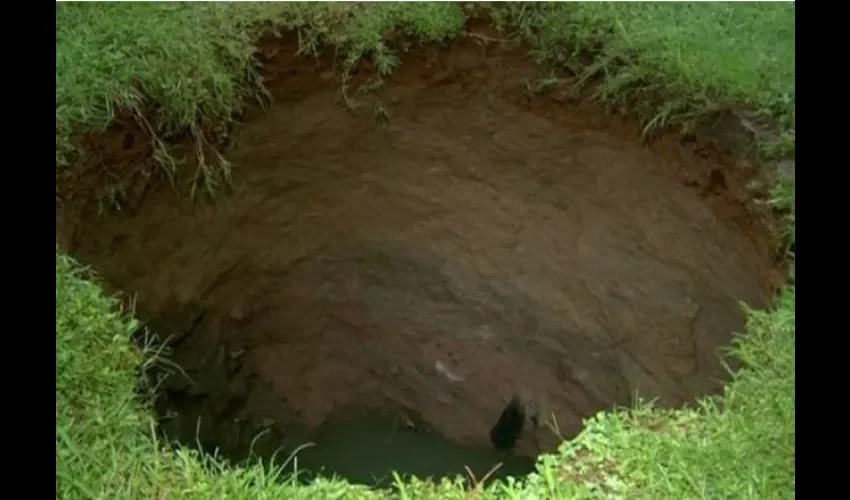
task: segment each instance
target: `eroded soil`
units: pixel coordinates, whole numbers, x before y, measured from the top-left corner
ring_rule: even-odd
[[[57,237],[62,247],[99,270],[109,286],[137,296],[137,314],[163,336],[171,335],[175,359],[195,382],[173,377],[165,389],[169,406],[188,418],[173,420],[173,432],[193,442],[197,415],[203,416],[202,437],[234,451],[245,447],[257,429],[271,426],[283,435],[296,421],[313,430],[343,408],[380,409],[405,426],[417,420],[459,444],[487,445],[488,432],[511,396],[519,391],[540,404],[544,417],[555,417],[565,437],[578,433],[583,418],[614,405],[628,405],[636,392],[669,407],[718,390],[726,376],[717,353],[744,324],[738,301],[764,307],[781,277],[772,261],[772,233],[741,188],[755,174],[751,168],[697,142],[686,144],[670,136],[642,146],[638,128],[589,104],[570,101],[565,91],[531,99],[523,82],[538,75],[521,53],[466,41],[451,49],[412,49],[384,89],[371,95],[348,90],[353,112],[341,104],[339,74],[327,60],[295,60],[293,45],[277,45],[264,68],[277,105],[240,128],[226,154],[234,165],[232,191],[211,203],[194,203],[164,183],[146,185],[120,212],[100,217],[92,206],[70,201],[59,210]],[[545,425],[521,441],[516,452],[528,456],[557,447],[558,440]],[[126,146],[125,132],[115,131],[116,143]]]

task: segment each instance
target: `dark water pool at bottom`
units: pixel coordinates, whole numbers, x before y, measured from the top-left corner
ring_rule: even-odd
[[[478,482],[499,463],[503,464],[487,480],[502,479],[508,476],[521,477],[534,471],[534,460],[527,458],[519,457],[508,451],[500,451],[490,448],[475,448],[458,445],[430,431],[405,429],[385,420],[364,417],[328,423],[311,441],[314,445],[300,450],[287,467],[287,472],[291,472],[296,466],[303,481],[310,481],[317,472],[326,478],[336,475],[354,483],[382,486],[390,486],[393,480],[392,471],[403,477],[412,475],[422,479],[431,478],[435,480],[460,475],[468,479],[467,466]]]

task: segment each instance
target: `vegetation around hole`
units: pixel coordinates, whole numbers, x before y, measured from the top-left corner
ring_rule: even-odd
[[[643,120],[648,134],[668,125],[691,129],[707,114],[732,110],[771,132],[758,146],[769,159],[794,155],[794,4],[692,3],[535,3],[463,5],[452,3],[147,3],[87,4],[57,3],[56,170],[73,169],[79,157],[79,136],[102,132],[121,115],[128,114],[153,134],[157,160],[169,178],[179,166],[166,147],[170,138],[189,133],[203,153],[251,100],[266,96],[258,77],[253,42],[266,32],[296,31],[305,55],[338,46],[349,69],[362,58],[371,58],[383,73],[400,64],[390,35],[399,34],[437,43],[459,35],[470,12],[489,17],[505,37],[525,40],[540,63],[576,71],[582,81],[601,80],[596,96],[613,107],[629,109]],[[172,451],[156,441],[150,408],[136,397],[138,368],[157,354],[139,351],[128,339],[137,326],[130,312],[120,312],[117,300],[105,296],[93,275],[56,249],[57,462],[57,498],[430,498],[684,498],[794,498],[795,290],[792,284],[782,291],[771,311],[749,311],[748,331],[737,340],[733,352],[745,363],[720,399],[705,399],[697,408],[669,411],[642,404],[631,410],[598,414],[577,439],[564,443],[557,454],[541,457],[537,472],[523,481],[498,482],[470,494],[459,480],[438,483],[399,479],[393,492],[373,490],[336,480],[320,480],[309,486],[298,485],[273,464],[236,469],[188,450]],[[196,186],[213,193],[230,178],[227,160],[216,153],[201,163]],[[773,203],[787,214],[789,242],[794,243],[794,183],[780,183],[773,190]],[[547,81],[532,90],[546,92]]]

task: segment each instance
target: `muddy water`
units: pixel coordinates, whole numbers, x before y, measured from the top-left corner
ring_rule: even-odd
[[[556,99],[527,101],[522,80],[532,76],[529,63],[517,56],[467,45],[437,58],[426,52],[411,55],[376,101],[354,92],[348,97],[361,106],[353,114],[339,105],[338,82],[332,69],[283,58],[266,66],[278,105],[241,129],[228,156],[234,165],[233,191],[213,204],[194,205],[165,186],[153,187],[120,214],[63,219],[63,246],[98,269],[111,286],[138,295],[137,312],[156,331],[171,338],[175,359],[193,379],[191,383],[173,378],[164,393],[164,405],[178,412],[171,433],[191,443],[201,415],[201,437],[235,453],[246,448],[258,427],[271,425],[281,437],[298,424],[314,431],[345,407],[382,410],[401,423],[415,416],[454,444],[488,447],[488,432],[516,392],[539,405],[545,419],[554,418],[565,437],[580,431],[582,419],[613,405],[628,405],[636,392],[670,407],[718,390],[725,375],[717,353],[743,325],[738,301],[764,306],[778,277],[770,260],[770,231],[749,213],[747,197],[738,189],[748,174],[720,157],[665,139],[648,148],[639,142],[637,129],[585,105],[564,104]],[[362,460],[402,463],[401,449],[382,451],[380,433],[370,430],[332,438],[352,445],[338,451],[347,467],[362,467]],[[529,457],[556,447],[559,440],[543,426],[525,433],[515,453]]]
[[[308,480],[318,473],[327,476],[337,475],[361,484],[389,486],[393,483],[393,472],[424,478],[440,479],[460,476],[468,479],[471,473],[476,481],[497,479],[509,476],[521,477],[531,472],[535,466],[532,460],[507,452],[498,452],[488,448],[461,446],[433,433],[400,428],[387,421],[368,417],[360,417],[333,421],[324,426],[312,446],[297,453],[297,468],[306,471],[304,478]]]
[[[393,418],[374,412],[366,413],[354,411],[332,417],[317,429],[309,430],[297,422],[291,422],[280,430],[274,429],[252,429],[248,426],[233,426],[231,422],[216,422],[214,426],[219,434],[201,432],[208,438],[200,443],[186,439],[189,429],[184,431],[166,422],[164,426],[165,435],[170,438],[181,437],[185,443],[194,448],[200,444],[206,453],[218,453],[238,463],[252,463],[246,451],[245,442],[250,440],[253,457],[260,457],[267,465],[272,458],[275,464],[282,466],[285,474],[295,474],[303,483],[308,483],[319,475],[326,477],[339,476],[351,482],[373,486],[390,487],[394,484],[393,472],[403,477],[412,475],[422,479],[462,478],[469,481],[471,475],[475,482],[487,482],[512,476],[519,479],[534,470],[534,461],[511,452],[495,450],[488,446],[467,446],[456,443],[438,434],[431,429],[402,426]],[[202,423],[207,415],[192,415],[190,409],[180,420],[186,425],[201,418]],[[236,443],[220,436],[234,437],[247,431],[242,443]]]

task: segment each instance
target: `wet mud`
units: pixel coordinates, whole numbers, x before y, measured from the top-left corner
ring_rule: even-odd
[[[756,174],[751,166],[704,143],[667,136],[645,146],[636,125],[558,90],[546,96],[530,96],[525,82],[540,75],[522,52],[465,41],[451,48],[411,50],[383,88],[369,94],[352,89],[341,99],[339,73],[328,60],[296,59],[291,44],[267,51],[264,71],[276,105],[267,112],[254,111],[224,152],[233,165],[233,187],[213,203],[191,201],[160,182],[136,191],[121,212],[100,214],[91,203],[69,202],[58,210],[57,239],[62,247],[100,272],[109,288],[136,296],[137,315],[170,344],[174,359],[190,378],[175,374],[164,383],[159,404],[168,434],[189,443],[199,439],[237,458],[245,455],[250,444],[263,453],[316,436],[323,425],[350,410],[378,412],[400,429],[433,431],[458,446],[492,447],[490,433],[506,406],[516,394],[536,406],[541,425],[525,425],[512,453],[525,458],[556,449],[559,439],[545,422],[555,419],[564,438],[579,433],[584,418],[616,405],[630,405],[636,393],[670,407],[719,391],[727,375],[718,353],[744,325],[739,301],[764,307],[782,278],[773,259],[771,222],[755,210],[744,187]]]

